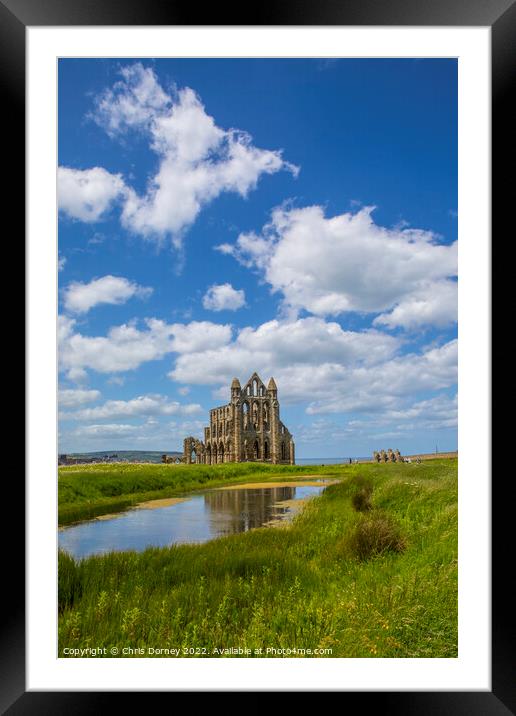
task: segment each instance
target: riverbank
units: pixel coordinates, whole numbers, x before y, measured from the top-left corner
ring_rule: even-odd
[[[432,460],[418,464],[369,464],[332,467],[340,481],[309,502],[287,527],[279,530],[264,527],[202,544],[148,549],[142,552],[109,553],[76,562],[66,554],[59,554],[59,656],[66,656],[64,649],[87,649],[90,645],[118,650],[117,656],[145,656],[214,657],[227,648],[225,656],[278,657],[282,656],[448,658],[457,657],[457,459]],[[257,483],[257,472],[243,477]],[[287,479],[301,477],[296,470]]]
[[[60,467],[58,473],[58,522],[61,526],[121,511],[146,501],[176,497],[203,489],[221,487],[238,483],[261,482],[293,481],[308,476],[339,476],[343,466],[333,465],[304,466],[298,465],[273,465],[262,463],[230,463],[215,465],[182,465],[114,463]]]

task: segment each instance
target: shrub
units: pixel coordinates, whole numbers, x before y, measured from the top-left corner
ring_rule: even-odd
[[[365,512],[372,509],[371,499],[373,490],[373,486],[371,482],[361,477],[357,482],[358,488],[352,497],[352,503],[355,510],[361,512]]]
[[[374,513],[366,517],[359,522],[351,536],[350,541],[351,549],[360,560],[366,560],[386,552],[402,552],[406,546],[406,542],[397,524],[387,515],[376,510]]]
[[[353,506],[356,511],[363,512],[371,510],[372,508],[371,498],[372,494],[372,489],[361,488],[354,494],[352,498],[352,502]]]

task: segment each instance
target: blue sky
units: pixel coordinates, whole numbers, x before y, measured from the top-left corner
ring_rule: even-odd
[[[399,448],[402,453],[457,449],[457,64],[447,59],[322,59],[188,60],[68,59],[59,61],[58,189],[59,205],[60,452],[121,449],[180,451],[185,435],[201,436],[210,408],[227,403],[232,376],[244,383],[255,369],[265,381],[275,375],[283,419],[295,437],[297,457],[368,455],[375,449]]]

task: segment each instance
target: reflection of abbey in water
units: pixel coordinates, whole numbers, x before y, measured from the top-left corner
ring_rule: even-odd
[[[204,501],[211,513],[211,517],[225,534],[235,534],[265,525],[273,519],[285,514],[289,508],[280,504],[284,501],[290,500],[295,497],[295,487],[279,487],[267,489],[218,490],[205,494]]]
[[[259,461],[272,463],[295,464],[294,444],[292,436],[280,419],[276,382],[271,378],[267,388],[256,373],[253,374],[242,390],[238,379],[234,378],[231,385],[231,402],[224,406],[212,409],[210,413],[210,425],[204,429],[204,442],[191,437],[184,439],[184,462],[208,464],[227,462]]]

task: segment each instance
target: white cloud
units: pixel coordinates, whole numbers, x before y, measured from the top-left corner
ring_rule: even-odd
[[[92,439],[102,438],[106,439],[107,438],[114,439],[122,437],[134,436],[134,434],[139,432],[140,428],[139,426],[127,424],[92,424],[94,425],[82,426],[73,431],[72,435],[76,437]]]
[[[73,408],[98,399],[101,395],[100,391],[96,390],[76,389],[59,389],[58,401],[60,407]]]
[[[204,428],[206,424],[207,420],[197,420],[193,421],[184,421],[180,423],[173,422],[169,424],[170,431],[170,436],[180,441],[180,448],[182,451],[182,441],[185,436],[192,435],[200,438],[204,438]]]
[[[264,227],[261,235],[250,233],[240,235],[235,245],[223,244],[217,248],[225,254],[231,253],[245,266],[257,269],[276,292],[282,293],[286,310],[295,313],[302,309],[319,316],[334,316],[349,311],[381,314],[376,321],[392,328],[399,325],[409,328],[429,324],[443,325],[456,321],[456,283],[449,279],[457,274],[457,245],[440,244],[432,232],[400,227],[389,229],[376,225],[371,217],[372,207],[366,207],[354,214],[346,213],[326,219],[322,206],[312,206],[300,209],[278,208],[273,212],[271,222]]]
[[[104,169],[96,168],[81,172],[65,168],[60,173],[60,207],[72,216],[87,221],[97,221],[117,198],[123,200],[121,223],[127,230],[159,242],[169,237],[176,247],[181,247],[183,233],[194,221],[203,207],[224,192],[234,192],[244,197],[257,186],[260,176],[286,170],[297,176],[298,168],[283,160],[281,151],[259,149],[253,146],[251,137],[245,132],[233,129],[225,130],[217,126],[213,118],[206,111],[198,95],[189,87],[168,93],[161,87],[152,69],[136,63],[120,69],[122,79],[97,98],[95,111],[90,115],[112,137],[123,135],[130,130],[137,130],[148,138],[150,147],[159,157],[159,166],[155,175],[150,178],[145,192],[142,196],[124,183],[120,175],[112,175]]]
[[[315,370],[312,383],[314,390],[314,399],[307,409],[308,414],[351,412],[382,412],[388,409],[395,410],[401,400],[421,392],[441,390],[453,386],[457,380],[457,341],[453,340],[439,348],[435,348],[420,354],[407,354],[367,368],[359,367],[347,371],[337,366],[331,372],[331,383],[325,373],[324,368],[320,371]],[[331,384],[334,390],[328,390]]]
[[[149,124],[157,112],[164,111],[170,104],[170,99],[157,82],[152,69],[146,69],[139,63],[120,68],[122,80],[114,84],[113,88],[105,90],[97,99],[95,112],[90,116],[112,136],[129,128],[141,127]]]
[[[58,170],[58,194],[59,210],[71,217],[86,222],[96,222],[103,218],[117,200],[121,199],[126,193],[125,184],[120,174],[113,175],[100,166],[84,170],[77,169],[61,166]]]
[[[399,302],[391,312],[380,315],[373,321],[373,325],[384,325],[391,329],[400,326],[408,330],[417,328],[426,325],[433,325],[437,327],[444,327],[457,321],[458,303],[458,285],[456,281],[446,280],[438,280],[431,282],[421,282],[421,286]]]
[[[58,259],[58,271],[62,271],[64,268],[67,260],[66,257],[62,256],[59,256]]]
[[[398,429],[412,430],[448,428],[453,428],[457,426],[458,416],[458,395],[450,396],[442,394],[425,400],[419,401],[402,409],[392,409],[386,412],[382,418],[381,424],[389,424],[394,426]]]
[[[321,443],[326,445],[334,443],[344,443],[352,436],[360,432],[355,428],[349,426],[349,424],[342,424],[334,420],[330,420],[326,418],[316,418],[309,423],[297,425],[295,429],[295,437],[297,446],[313,443]],[[336,449],[342,450],[342,446]]]
[[[244,290],[240,290],[234,289],[230,283],[227,283],[218,285],[216,284],[210,287],[203,298],[203,305],[205,309],[214,311],[229,310],[235,311],[244,306],[245,306],[245,295]]]
[[[188,324],[173,324],[170,326],[173,336],[172,351],[179,353],[185,353],[189,354],[221,347],[225,345],[231,341],[232,333],[231,325],[227,324],[217,324],[206,321],[193,321]]]
[[[161,395],[143,395],[127,401],[119,400],[110,400],[99,406],[84,409],[74,412],[61,415],[63,419],[84,421],[93,420],[107,420],[136,417],[150,417],[162,415],[190,415],[202,412],[200,404],[181,404],[176,401],[171,401]]]
[[[214,324],[209,322],[192,322],[188,324],[168,324],[155,318],[145,319],[145,328],[141,331],[134,322],[113,327],[108,332],[106,336],[84,336],[76,330],[76,320],[66,316],[60,316],[58,320],[58,336],[60,367],[72,381],[84,377],[88,368],[103,373],[114,373],[132,370],[149,361],[162,359],[166,355],[173,352],[194,352],[220,347],[231,340],[231,326]]]
[[[359,332],[344,331],[337,323],[330,323],[318,318],[310,317],[292,322],[270,321],[255,329],[250,327],[242,328],[233,342],[206,350],[186,353],[178,357],[174,368],[168,375],[173,379],[184,383],[213,385],[226,384],[235,374],[245,379],[255,370],[265,379],[272,374],[294,375],[297,367],[304,371],[307,381],[314,367],[327,364],[350,365],[369,364],[384,360],[394,354],[399,346],[399,341],[393,337],[374,330]],[[308,384],[304,390],[305,395],[310,393]],[[289,389],[295,388],[289,379]],[[295,400],[300,392],[295,389]]]
[[[73,366],[68,369],[67,376],[70,381],[77,383],[82,383],[87,381],[88,375],[85,369],[81,367],[73,367]]]
[[[293,321],[270,321],[256,328],[243,328],[231,343],[200,352],[184,353],[177,358],[169,377],[179,382],[215,386],[214,398],[227,399],[231,378],[236,375],[244,381],[256,370],[265,382],[273,374],[280,388],[281,399],[284,404],[308,402],[307,413],[312,414],[324,413],[379,412],[395,408],[408,398],[423,392],[432,392],[453,386],[457,379],[457,341],[451,341],[443,346],[431,347],[421,352],[398,355],[402,344],[398,338],[373,330],[357,332],[345,331],[336,322],[327,322],[319,318],[312,317]]]
[[[364,414],[358,419],[346,420],[340,419],[336,416],[331,419],[321,416],[315,417],[311,422],[294,426],[297,446],[314,443],[329,445],[333,443],[342,451],[342,445],[350,445],[359,438],[362,443],[374,446],[374,442],[393,438],[408,439],[416,432],[429,435],[430,431],[454,429],[457,425],[457,396],[450,396],[443,393],[430,398],[416,402],[411,401],[410,396],[397,400],[397,407]],[[380,449],[386,445],[378,444]]]
[[[59,325],[61,367],[70,378],[87,370],[110,373],[132,370],[148,360],[157,360],[173,353],[178,354],[168,377],[182,384],[214,386],[216,397],[226,400],[231,380],[236,374],[243,382],[256,370],[266,382],[272,374],[280,387],[280,399],[283,404],[308,403],[307,414],[337,413],[390,414],[393,422],[397,420],[396,410],[404,414],[409,400],[416,405],[417,396],[451,388],[457,381],[457,340],[441,346],[432,345],[420,351],[401,355],[402,340],[376,330],[346,331],[337,323],[311,317],[289,321],[272,320],[257,327],[244,327],[232,338],[231,326],[202,322],[186,324],[170,324],[154,319],[147,319],[142,329],[133,323],[111,328],[106,336],[84,336],[77,332],[74,319],[61,316]],[[164,415],[199,408],[183,406],[159,396],[150,395],[129,401],[109,401],[105,405],[79,411],[77,417],[86,420],[112,419],[131,415]]]
[[[83,370],[90,368],[99,372],[110,373],[135,369],[144,362],[161,358],[171,351],[172,339],[170,328],[160,321],[154,323],[147,321],[147,330],[140,330],[133,324],[125,324],[111,328],[106,336],[85,336],[75,331],[75,320],[63,316],[59,319],[61,340],[59,347],[60,366],[65,370]]]
[[[125,378],[121,376],[115,375],[107,379],[107,383],[111,385],[123,386],[125,382]]]
[[[367,416],[363,419],[353,420],[346,423],[345,430],[348,438],[363,436],[370,442],[374,439],[379,440],[391,438],[408,438],[416,432],[429,436],[431,431],[456,430],[458,420],[457,395],[440,394],[431,398],[414,403],[407,399],[396,409],[389,409],[371,416]]]
[[[151,128],[153,147],[157,153],[164,155],[169,159],[179,163],[188,165],[204,159],[221,144],[227,133],[217,127],[212,117],[206,114],[200,99],[192,89],[186,88],[178,91],[175,103],[167,113],[155,117]]]
[[[144,298],[150,295],[154,289],[147,287],[143,287],[122,277],[108,275],[94,280],[88,283],[76,282],[70,283],[64,291],[64,304],[66,309],[74,313],[85,313],[95,306],[101,304],[111,304],[116,305],[123,304],[133,296]]]
[[[151,418],[140,424],[116,423],[96,423],[89,425],[81,425],[71,430],[61,430],[59,437],[60,452],[79,452],[85,450],[113,450],[134,449],[178,451],[182,452],[184,436],[191,435],[202,437],[203,433],[204,421],[196,420],[175,421],[163,423]]]
[[[210,385],[218,389],[217,396],[226,397],[231,379],[236,375],[245,381],[255,370],[266,380],[273,374],[279,384],[283,403],[309,402],[307,413],[378,412],[396,408],[401,399],[420,393],[445,389],[453,385],[457,378],[457,340],[441,346],[432,346],[418,353],[398,355],[402,344],[399,338],[374,330],[356,332],[343,330],[339,324],[312,317],[290,321],[271,321],[254,328],[242,328],[233,340],[231,326],[202,322],[186,324],[169,324],[156,319],[147,319],[141,329],[135,323],[112,327],[105,336],[84,336],[76,330],[75,319],[60,317],[59,326],[61,367],[70,379],[83,378],[88,369],[111,374],[135,369],[147,361],[162,359],[169,354],[178,353],[169,377],[181,383],[191,385]],[[176,410],[173,403],[162,404],[147,396],[149,408]],[[145,403],[128,401],[121,410],[142,408]],[[89,418],[96,416],[97,408],[93,408]]]

